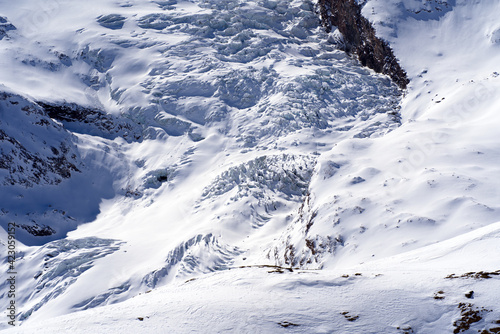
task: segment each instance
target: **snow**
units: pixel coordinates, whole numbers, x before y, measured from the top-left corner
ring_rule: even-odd
[[[40,238],[18,230],[18,327],[10,330],[4,321],[0,326],[7,333],[88,333],[187,332],[434,333],[452,332],[461,315],[460,302],[488,309],[468,332],[498,327],[499,275],[483,278],[459,277],[469,272],[497,272],[500,233],[498,113],[499,67],[498,56],[499,4],[493,1],[362,1],[364,14],[373,22],[379,35],[389,41],[411,80],[408,90],[402,93],[387,78],[364,68],[330,43],[340,37],[322,31],[312,2],[295,0],[263,1],[88,1],[84,4],[63,0],[40,2],[29,0],[14,4],[5,2],[0,19],[0,86],[6,97],[0,101],[0,129],[44,161],[50,161],[56,148],[65,143],[78,170],[67,179],[50,172],[42,181],[25,187],[19,181],[31,177],[29,164],[16,160],[26,173],[13,173],[19,183],[7,185],[7,169],[1,169],[0,248],[5,251],[7,222],[49,225],[58,233]],[[38,102],[96,111],[95,117],[74,122],[55,120],[45,115]],[[19,155],[20,149],[7,140],[1,140],[2,154]],[[6,302],[6,283],[0,284],[0,294]],[[464,296],[473,289],[474,299]]]
[[[460,313],[456,304],[469,301],[488,309],[495,309],[499,297],[498,279],[473,280],[469,279],[446,279],[448,275],[455,273],[466,265],[472,270],[496,268],[495,258],[500,255],[497,241],[500,229],[499,223],[425,249],[370,263],[362,266],[325,271],[299,270],[281,272],[271,267],[257,267],[235,268],[206,275],[190,280],[182,280],[137,296],[124,302],[42,321],[43,325],[26,324],[18,329],[15,333],[50,333],[61,328],[83,333],[100,332],[177,332],[181,333],[202,332],[214,333],[225,332],[266,332],[351,333],[355,332],[388,333],[401,333],[403,328],[411,328],[416,333],[453,332],[452,319]],[[498,320],[498,313],[486,312],[481,324],[493,329],[492,322]],[[488,250],[488,256],[457,262],[457,257],[463,260],[466,253]],[[473,289],[475,298],[471,301],[463,295]],[[348,321],[343,312],[348,312],[348,316],[359,317],[356,321]],[[434,299],[440,290],[445,299]]]

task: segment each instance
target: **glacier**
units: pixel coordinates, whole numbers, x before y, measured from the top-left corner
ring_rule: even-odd
[[[16,223],[18,328],[1,321],[5,333],[212,332],[408,333],[495,332],[500,325],[498,266],[500,222],[500,176],[497,104],[500,83],[498,61],[499,4],[493,1],[358,0],[363,15],[373,24],[378,36],[388,42],[411,80],[405,90],[342,51],[341,34],[334,27],[328,32],[322,27],[319,2],[304,0],[156,0],[91,1],[80,3],[66,0],[26,1],[13,4],[0,0],[0,227],[0,250],[6,255],[8,223]],[[1,281],[0,296],[7,303],[8,283]],[[0,271],[6,275],[8,263]]]

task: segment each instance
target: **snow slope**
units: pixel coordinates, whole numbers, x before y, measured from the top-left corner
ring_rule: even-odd
[[[1,81],[8,96],[37,111],[36,116],[4,102],[0,128],[33,152],[43,152],[42,161],[52,161],[50,147],[65,141],[71,147],[78,170],[65,179],[51,173],[49,181],[30,185],[6,184],[7,175],[2,168],[2,228],[10,221],[50,226],[56,233],[36,237],[26,228],[19,228],[18,297],[20,327],[10,332],[199,332],[436,333],[452,332],[467,322],[467,313],[481,316],[469,331],[493,329],[500,316],[498,305],[499,207],[498,104],[498,3],[487,1],[363,1],[363,12],[392,47],[412,80],[404,96],[387,78],[363,68],[335,47],[336,33],[324,34],[311,1],[90,1],[85,4],[60,0],[41,4],[27,0],[15,5],[1,3],[8,28],[1,35]],[[9,141],[1,138],[2,155],[17,156]],[[38,118],[47,120],[50,136],[37,127]],[[56,144],[33,145],[42,138],[51,138]],[[7,285],[3,283],[0,294],[5,298]],[[68,116],[91,115],[74,120]],[[21,179],[32,174],[15,173]],[[473,299],[464,296],[474,289]]]
[[[452,333],[463,322],[468,322],[458,305],[464,303],[466,312],[477,312],[481,320],[473,324],[469,333],[498,328],[500,317],[498,310],[499,291],[498,287],[499,277],[492,274],[489,279],[460,278],[445,278],[452,274],[460,275],[464,267],[476,271],[498,268],[496,260],[500,254],[498,243],[500,227],[499,223],[441,243],[411,252],[350,268],[317,271],[296,269],[292,272],[269,267],[235,268],[202,276],[195,279],[176,282],[130,299],[125,302],[25,324],[17,330],[7,330],[6,333],[51,333],[58,331],[85,333],[167,333],[171,332],[182,333],[375,333]],[[467,255],[479,252],[486,254],[478,259]],[[475,291],[472,299],[465,297],[471,290]],[[452,323],[458,320],[457,327]]]
[[[190,2],[169,5],[143,1],[136,4],[98,4],[85,11],[74,2],[55,2],[41,13],[53,20],[40,23],[20,9],[7,5],[5,13],[17,28],[3,41],[6,45],[2,59],[4,85],[22,93],[28,86],[32,100],[41,101],[48,114],[59,121],[82,142],[79,146],[83,156],[94,162],[86,164],[91,171],[103,167],[113,171],[105,183],[115,183],[107,193],[87,191],[86,196],[98,199],[111,197],[116,193],[143,194],[143,188],[150,189],[159,173],[175,173],[199,147],[208,146],[202,140],[211,136],[216,144],[229,151],[266,150],[268,155],[280,154],[291,146],[309,145],[299,153],[311,154],[320,145],[332,145],[319,139],[337,128],[340,135],[352,128],[354,135],[365,136],[390,130],[399,121],[389,113],[397,112],[399,92],[385,77],[371,75],[330,44],[319,26],[311,3],[246,3],[218,2],[196,5]],[[117,152],[97,158],[93,151],[97,146]],[[96,217],[94,213],[78,220],[79,224],[91,221]],[[127,157],[120,163],[110,160],[121,154]],[[158,154],[154,147],[169,152],[169,157]],[[372,117],[371,121],[353,125],[356,119],[366,119]],[[122,18],[123,24],[112,25],[113,19]],[[263,154],[258,153],[241,161],[248,161]],[[352,89],[364,92],[361,100]],[[151,153],[145,157],[136,153],[147,150]],[[232,156],[229,163],[241,163]],[[88,112],[93,113],[85,118],[81,115]],[[65,205],[68,212],[73,205]],[[382,128],[378,123],[389,123]]]
[[[326,252],[328,257],[337,252],[330,263],[334,265],[339,261],[364,261],[372,257],[385,256],[450,238],[498,221],[500,188],[497,179],[500,174],[497,135],[498,119],[498,44],[491,42],[491,32],[498,4],[458,4],[438,21],[430,20],[425,15],[420,21],[412,16],[405,17],[406,8],[397,2],[394,11],[398,9],[403,13],[392,12],[397,28],[396,37],[386,36],[392,43],[412,81],[402,106],[403,126],[381,138],[370,140],[353,139],[344,141],[320,157],[317,178],[313,178],[305,212],[283,237],[275,252],[281,263],[315,263],[320,266],[324,261],[320,253]],[[366,3],[364,9],[375,7],[372,20],[380,26],[386,17],[377,14],[377,1]],[[469,27],[463,24],[464,17],[471,22]]]

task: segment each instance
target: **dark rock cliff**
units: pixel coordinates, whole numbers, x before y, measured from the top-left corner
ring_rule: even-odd
[[[343,41],[342,45],[346,52],[357,55],[363,66],[367,66],[379,73],[387,74],[400,88],[405,89],[409,82],[406,72],[402,69],[389,45],[384,41],[375,36],[375,30],[367,19],[362,16],[360,7],[355,0],[319,0],[318,2],[320,13],[322,23],[329,33],[334,25],[343,36]]]
[[[16,27],[10,23],[6,17],[0,16],[0,40],[7,36],[7,32],[11,30],[16,30]]]
[[[72,135],[51,119],[47,115],[36,103],[16,94],[0,92],[0,187],[20,185],[28,189],[36,185],[56,185],[69,178],[74,173],[80,171],[81,164],[78,157],[78,152],[74,144]]]

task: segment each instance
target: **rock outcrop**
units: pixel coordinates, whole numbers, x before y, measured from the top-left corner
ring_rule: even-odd
[[[35,102],[40,106],[49,117],[62,123],[67,130],[77,133],[81,133],[99,136],[110,139],[120,136],[128,140],[136,140],[140,139],[139,128],[135,129],[132,122],[122,117],[112,115],[97,109],[84,107],[73,103],[59,102],[61,103],[53,103],[39,101]]]
[[[379,73],[387,74],[400,88],[405,89],[409,81],[405,72],[399,64],[392,50],[388,44],[376,36],[375,30],[371,24],[361,13],[361,7],[357,4],[355,0],[319,0],[318,2],[322,24],[329,33],[332,30],[332,26],[336,26],[343,37],[342,46],[345,51],[351,54],[356,54],[363,66],[367,66]]]
[[[72,135],[48,116],[39,105],[19,95],[0,91],[0,183],[3,187],[19,185],[29,189],[35,185],[57,185],[64,179],[70,178],[72,174],[80,172],[81,165]]]
[[[7,32],[12,30],[16,30],[16,27],[10,23],[8,19],[6,17],[0,16],[0,40],[7,36]]]

